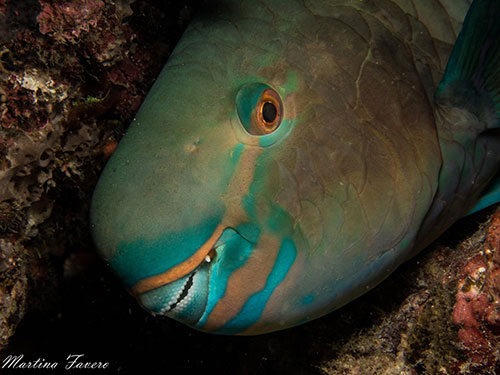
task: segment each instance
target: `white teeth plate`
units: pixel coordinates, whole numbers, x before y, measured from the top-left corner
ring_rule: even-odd
[[[178,292],[170,298],[166,304],[165,303],[165,308],[162,309],[160,313],[162,314],[166,314],[173,311],[177,308],[181,307],[184,307],[187,302],[186,299],[189,299],[189,290],[193,284],[193,279],[196,273],[196,270],[187,277],[185,282],[183,283],[182,287],[178,288]]]
[[[191,301],[193,297],[190,291],[191,287],[196,283],[196,281],[199,277],[197,273],[199,267],[205,264],[210,263],[218,256],[218,253],[224,249],[225,244],[217,242],[212,250],[209,252],[200,266],[182,280],[186,280],[181,284],[179,286],[176,293],[172,295],[172,296],[164,306],[166,306],[159,313],[167,315],[174,313],[182,311]]]

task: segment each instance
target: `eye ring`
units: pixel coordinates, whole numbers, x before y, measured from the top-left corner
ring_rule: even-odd
[[[256,107],[254,123],[255,130],[260,134],[268,134],[274,132],[279,126],[283,117],[283,105],[280,97],[276,91],[270,88],[268,88],[262,92]]]
[[[239,90],[236,96],[236,108],[241,128],[249,137],[258,136],[261,140],[255,139],[251,142],[259,142],[263,144],[268,144],[270,140],[269,136],[273,135],[273,143],[278,139],[272,134],[277,133],[282,134],[281,125],[285,122],[284,105],[279,92],[274,88],[264,83],[254,82],[242,86]]]

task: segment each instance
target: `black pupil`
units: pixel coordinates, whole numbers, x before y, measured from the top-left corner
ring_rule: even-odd
[[[277,116],[277,110],[276,106],[272,103],[270,102],[266,102],[263,106],[262,111],[262,115],[263,119],[266,123],[270,123],[274,122]]]

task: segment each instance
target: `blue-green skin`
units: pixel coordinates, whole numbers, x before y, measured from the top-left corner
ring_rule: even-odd
[[[222,334],[260,334],[300,324],[334,310],[368,291],[470,209],[498,167],[499,144],[493,139],[477,136],[487,125],[477,119],[489,116],[488,107],[478,115],[433,98],[470,1],[411,1],[309,0],[226,1],[214,2],[206,16],[200,15],[184,34],[101,177],[94,196],[91,215],[96,244],[105,259],[148,311],[166,314],[197,329]],[[259,136],[248,133],[248,118],[264,88],[275,88],[283,102],[283,122],[273,134]],[[176,280],[144,292],[137,284],[176,267],[195,253],[220,225],[226,228],[217,242],[217,255]]]

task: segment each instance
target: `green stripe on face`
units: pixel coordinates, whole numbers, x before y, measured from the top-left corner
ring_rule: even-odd
[[[217,203],[212,205],[213,217],[203,220],[198,226],[193,222],[193,226],[188,227],[181,231],[166,232],[156,238],[139,238],[135,241],[119,243],[117,250],[109,260],[110,264],[118,275],[124,280],[126,286],[130,287],[145,278],[162,273],[186,260],[207,240],[222,220],[225,208],[218,202],[210,202]],[[221,170],[219,186],[227,186],[237,168],[244,149],[244,144],[238,144],[227,154],[226,163],[221,165]],[[196,207],[193,207],[193,221],[196,217]]]
[[[209,291],[206,309],[203,315],[195,326],[202,329],[208,318],[218,302],[224,295],[226,291],[228,280],[234,271],[243,266],[247,261],[253,250],[255,244],[248,241],[241,237],[234,229],[226,229],[218,242],[224,243],[218,251],[220,254],[212,265],[209,282]]]
[[[177,265],[191,256],[210,236],[220,222],[222,215],[222,211],[219,216],[216,216],[195,227],[188,228],[182,232],[172,233],[168,233],[158,238],[152,240],[140,239],[133,242],[120,244],[117,251],[109,261],[110,264],[114,270],[122,279],[127,287],[131,287],[141,280],[148,277],[159,274]]]
[[[279,253],[273,268],[267,279],[264,289],[250,297],[238,315],[230,321],[223,327],[213,333],[228,334],[234,334],[241,333],[254,324],[257,323],[271,295],[275,289],[284,279],[295,261],[297,254],[297,250],[294,242],[290,239],[286,239],[282,241]]]

